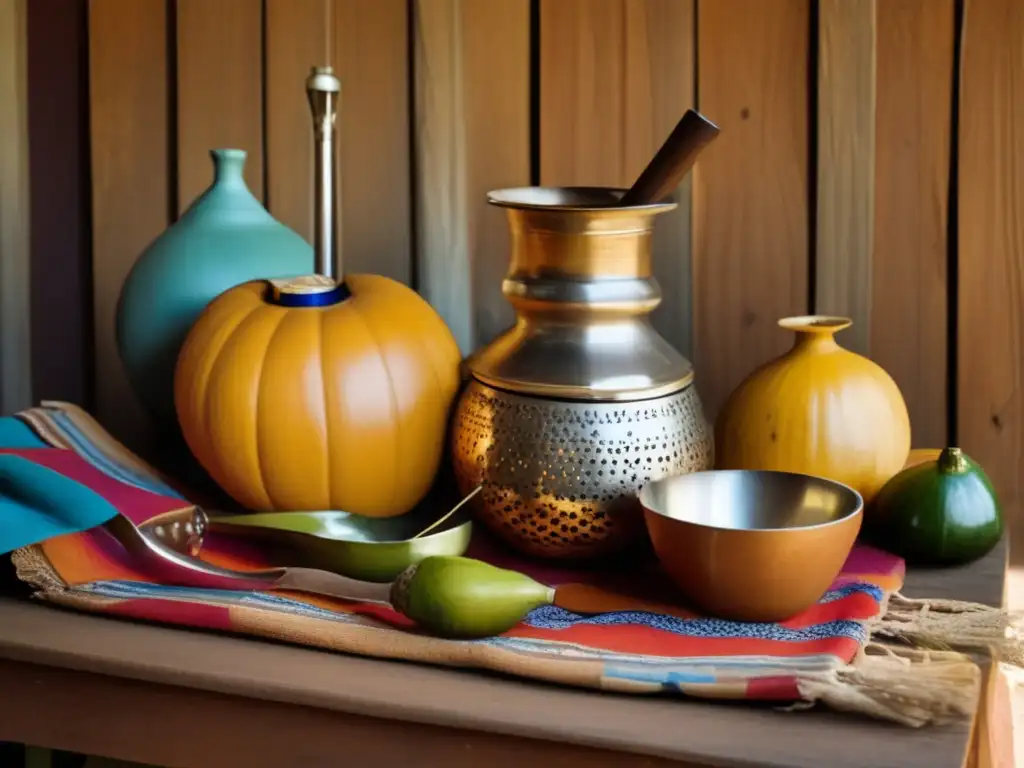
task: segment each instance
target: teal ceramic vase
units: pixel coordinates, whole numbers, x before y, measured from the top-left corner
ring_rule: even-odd
[[[247,187],[243,175],[246,152],[238,149],[217,149],[210,152],[214,168],[214,182],[173,225],[147,247],[134,264],[122,288],[116,312],[116,336],[119,353],[134,392],[165,435],[178,433],[173,394],[174,371],[179,351],[193,323],[209,302],[222,292],[248,280],[310,274],[313,269],[313,248],[298,234],[274,219]]]

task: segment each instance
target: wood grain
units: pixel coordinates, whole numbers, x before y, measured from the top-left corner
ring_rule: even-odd
[[[169,151],[165,0],[92,0],[89,16],[91,157],[92,166],[93,265],[96,395],[96,415],[107,430],[135,450],[145,450],[152,435],[150,424],[130,387],[118,357],[114,332],[115,308],[124,278],[141,251],[168,226],[170,206],[168,157]]]
[[[1016,0],[966,0],[964,11],[960,90],[958,291],[957,440],[968,453],[986,468],[1006,509],[1019,513],[1024,493],[1024,304],[1024,196],[1019,183],[1024,176],[1024,5]],[[1024,520],[1016,515],[1010,522],[1016,547],[1010,547],[1019,561],[1024,555]]]
[[[871,274],[874,224],[876,0],[821,0],[819,6],[817,224],[814,312],[849,317],[855,322],[842,336],[842,346],[861,354],[868,354],[871,322]]]
[[[27,0],[0,0],[0,104],[4,105],[0,110],[0,416],[32,406],[32,372],[30,310],[30,241],[28,100],[27,95]]]
[[[314,152],[312,119],[305,89],[305,81],[312,67],[327,64],[327,41],[325,31],[327,8],[324,0],[266,0],[266,164],[267,207],[274,217],[300,234],[311,243],[313,238],[313,182]]]
[[[808,312],[808,201],[807,58],[810,0],[777,0],[769,4],[754,0],[702,0],[698,7],[699,110],[723,129],[695,167],[693,229],[694,359],[697,385],[709,418],[714,418],[727,395],[753,368],[789,348],[793,338],[777,327],[778,318]]]
[[[53,0],[34,0],[26,4],[28,33],[28,86],[30,202],[32,391],[35,403],[43,399],[69,401],[93,410],[93,346],[89,156],[88,61],[88,4]]]
[[[878,4],[877,81],[874,254],[872,263],[870,356],[893,376],[908,403],[914,447],[940,447],[948,442],[948,268],[948,204],[952,131],[952,85],[954,70],[954,0],[886,0]]]
[[[348,272],[373,272],[409,284],[412,277],[412,244],[411,225],[412,185],[410,159],[407,4],[405,0],[335,0],[332,9],[332,63],[343,85],[338,119],[340,176],[341,238],[344,269]]]
[[[630,187],[687,109],[694,106],[694,6],[692,0],[540,0],[541,25],[540,30],[540,181],[546,185],[588,185]],[[692,174],[682,181],[674,197],[679,208],[659,217],[654,229],[653,252],[654,274],[662,289],[663,301],[651,316],[656,328],[685,355],[691,354],[690,239]]]
[[[486,193],[494,189],[530,185],[530,55],[529,0],[507,0],[499,4],[483,4],[469,0],[417,0],[414,5],[416,197],[418,288],[447,321],[465,355],[487,343],[513,322],[514,314],[501,292],[501,283],[508,266],[510,243],[504,213],[486,204]]]
[[[628,186],[633,181],[624,165],[625,127],[625,65],[624,4],[622,0],[540,0],[540,182],[552,186]]]
[[[250,190],[259,199],[263,200],[262,7],[260,0],[176,0],[177,58],[178,214],[182,213],[211,184],[213,171],[208,151],[215,148],[238,148],[246,151],[245,177]]]

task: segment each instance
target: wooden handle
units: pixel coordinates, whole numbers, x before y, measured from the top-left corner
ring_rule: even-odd
[[[631,206],[657,203],[670,194],[678,185],[692,167],[703,148],[717,137],[720,131],[718,127],[691,108],[686,112],[648,165],[619,202],[619,206]]]

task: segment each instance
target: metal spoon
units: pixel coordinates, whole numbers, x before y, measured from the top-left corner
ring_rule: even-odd
[[[288,590],[309,592],[348,599],[388,603],[390,585],[364,582],[321,570],[297,567],[282,567],[249,571],[237,571],[221,567],[168,547],[155,537],[146,535],[126,517],[117,515],[102,526],[113,536],[132,558],[135,564],[162,584],[203,588],[237,590]]]
[[[532,609],[555,602],[555,590],[521,573],[496,567],[478,560],[456,556],[432,556],[410,566],[392,583],[384,584],[360,581],[326,571],[308,568],[285,567],[248,571],[235,571],[193,558],[164,546],[159,540],[145,535],[126,517],[117,515],[102,526],[120,543],[138,566],[162,584],[213,589],[251,591],[287,590],[328,596],[353,601],[387,605],[433,634],[454,638],[477,638],[500,634],[513,627]]]

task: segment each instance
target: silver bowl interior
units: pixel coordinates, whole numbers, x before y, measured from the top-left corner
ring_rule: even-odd
[[[863,507],[863,499],[857,491],[841,483],[813,476],[786,472],[742,470],[713,470],[668,477],[647,483],[641,490],[639,498],[645,508],[661,516],[711,528],[726,530],[775,530],[823,527],[860,513]]]

